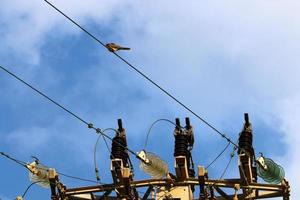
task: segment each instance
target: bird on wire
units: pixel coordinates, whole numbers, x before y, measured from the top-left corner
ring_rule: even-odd
[[[121,50],[129,50],[131,49],[127,47],[123,47],[114,43],[109,43],[105,45],[107,49],[111,52],[115,52]]]

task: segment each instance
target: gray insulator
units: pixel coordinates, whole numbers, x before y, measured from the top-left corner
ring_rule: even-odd
[[[157,178],[158,179],[165,177],[168,173],[169,172],[167,163],[165,162],[156,155],[152,153],[147,152],[146,155],[146,159],[150,160],[149,161],[147,164],[141,161],[140,168],[142,170],[153,178]]]

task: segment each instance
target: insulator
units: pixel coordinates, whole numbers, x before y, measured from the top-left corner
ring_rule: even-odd
[[[192,128],[189,118],[186,118],[186,130],[180,130],[178,127],[180,127],[180,122],[178,118],[176,118],[176,123],[177,127],[175,128],[174,136],[175,138],[174,157],[181,156],[185,156],[187,161],[187,167],[189,170],[189,177],[194,177],[195,173],[193,168],[193,164],[191,155],[191,151],[194,141]],[[192,168],[191,166],[192,164]]]
[[[126,148],[127,146],[126,138],[119,135],[117,135],[113,138],[112,142],[111,155],[111,159],[118,158],[118,159],[122,159],[123,163],[123,165],[127,167],[129,166],[128,159],[129,158],[128,153]]]
[[[49,168],[40,164],[35,163],[37,162],[32,162],[32,163],[27,165],[27,166],[30,170],[29,174],[29,178],[31,182],[35,182],[39,185],[45,188],[49,188],[50,187],[49,178],[49,172],[48,174]]]
[[[252,132],[251,125],[249,121],[249,117],[247,113],[245,113],[244,118],[245,118],[245,122],[244,127],[241,133],[240,132],[239,140],[239,144],[240,150],[239,148],[238,153],[241,153],[241,149],[245,150],[246,151],[252,156],[250,157],[254,156],[254,151],[252,143],[253,141],[253,137]]]
[[[282,182],[284,178],[285,174],[284,169],[279,165],[275,163],[272,159],[260,157],[260,158],[256,159],[258,160],[257,171],[258,176],[260,177],[265,181],[269,183],[276,184],[278,184]]]
[[[245,121],[243,129],[241,133],[240,134],[238,144],[239,145],[238,154],[245,154],[244,156],[240,156],[240,161],[242,165],[245,168],[242,170],[248,170],[248,167],[247,167],[250,157],[250,164],[252,175],[252,181],[257,182],[257,179],[256,166],[254,165],[255,155],[254,149],[252,144],[253,142],[253,136],[252,131],[251,124],[249,120],[249,117],[247,113],[245,113],[244,116]]]
[[[180,135],[175,135],[175,143],[174,156],[185,156],[187,160],[187,164],[188,170],[190,167],[190,152],[188,148],[189,146],[188,140],[188,136],[187,135],[179,134]]]
[[[148,162],[147,163],[143,162],[140,163],[140,169],[144,171],[145,173],[149,174],[152,178],[156,178],[159,179],[165,177],[168,173],[169,171],[167,163],[165,162],[160,158],[156,155],[152,153],[147,152],[147,154],[145,151],[145,158]]]
[[[252,132],[244,129],[241,133],[239,137],[239,145],[240,149],[239,149],[238,153],[241,153],[241,149],[245,150],[246,151],[249,153],[251,154],[249,155],[254,155],[254,150],[252,144],[253,139]]]
[[[190,153],[188,149],[189,146],[188,139],[187,135],[179,134],[177,135],[175,135],[175,143],[174,156],[184,156],[189,157],[190,155]]]

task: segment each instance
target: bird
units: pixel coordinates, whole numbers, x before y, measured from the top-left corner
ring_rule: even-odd
[[[123,47],[114,43],[109,43],[105,45],[107,49],[111,52],[115,52],[119,50],[129,50],[131,49],[127,47]]]

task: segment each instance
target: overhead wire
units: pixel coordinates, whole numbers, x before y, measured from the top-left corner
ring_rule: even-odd
[[[163,88],[138,69],[122,57],[116,53],[112,52],[115,55],[125,63],[155,86],[161,90],[164,93],[171,98],[205,124],[212,129],[217,133],[228,141],[228,144],[230,144],[234,145],[235,149],[239,148],[237,144],[235,143],[228,137],[217,129],[203,118],[196,113],[191,109],[180,101],[178,99]],[[74,117],[85,124],[90,128],[95,130],[97,133],[101,133],[101,134],[104,139],[104,137],[111,140],[113,139],[101,132],[101,129],[97,128],[94,127],[93,124],[89,123],[77,115],[48,96],[28,83],[11,72],[2,66],[0,66],[1,69],[9,74],[42,96]],[[77,23],[61,11],[48,1],[44,0],[46,2],[50,5],[56,10],[68,19],[96,41],[106,48],[105,44],[92,34]],[[224,175],[233,157],[234,156],[232,156],[221,177]],[[127,150],[131,153],[135,155],[136,155],[136,153],[126,147]],[[23,164],[14,160],[15,161],[23,166],[27,166]],[[228,145],[227,145],[224,151],[227,149]],[[149,133],[148,135],[147,133],[147,139],[148,137]],[[74,178],[76,177],[68,176]],[[220,155],[224,152],[220,152],[222,153]]]
[[[101,131],[101,129],[99,128],[94,127],[93,123],[90,123],[85,120],[78,115],[73,112],[47,95],[40,90],[30,84],[12,72],[10,71],[5,67],[0,65],[0,69],[1,69],[8,74],[22,83],[33,90],[37,93],[51,102],[71,115],[86,125],[90,129],[94,129],[97,134],[101,134],[104,137],[112,141],[113,139]],[[123,146],[127,151],[134,155],[135,155],[136,158],[140,159],[138,155],[132,150],[127,147],[125,147],[121,144],[117,142],[118,144]]]
[[[144,73],[124,58],[120,55],[113,51],[109,51],[113,54],[126,64],[136,72],[164,93],[164,94],[168,96],[180,105],[197,118],[213,130],[218,134],[225,139],[234,146],[238,148],[238,145],[235,143],[227,136],[199,115],[177,98],[157,83]],[[107,49],[107,48],[104,42],[103,42],[93,34],[79,24],[66,14],[55,6],[55,5],[51,3],[47,0],[44,0],[44,1],[62,15],[79,28],[95,41],[105,48]]]
[[[97,181],[96,181],[89,179],[79,177],[66,174],[59,172],[57,172],[58,174],[67,178],[74,179],[78,180],[92,183],[96,183],[98,184],[101,182]]]
[[[235,155],[235,151],[238,149],[235,147],[234,147],[230,155],[230,156],[229,160],[222,173],[219,179],[219,180],[223,179],[223,178],[227,171]]]
[[[96,176],[96,180],[99,181],[100,181],[99,171],[96,159],[96,155],[98,143],[101,137],[103,138],[105,145],[109,153],[111,152],[105,137],[104,137],[101,133],[98,137],[94,146],[94,151],[93,155],[94,159],[94,167]],[[119,132],[115,129],[111,128],[106,128],[108,129],[104,129],[103,131],[100,132],[110,131],[109,130],[116,132],[114,133],[118,133]]]
[[[71,111],[56,101],[52,98],[51,98],[47,95],[36,88],[22,79],[18,76],[13,73],[3,66],[0,65],[0,69],[1,69],[7,73],[21,82],[45,98],[68,113],[80,121],[86,124],[87,125],[89,125],[89,123]]]
[[[208,164],[208,165],[204,168],[207,169],[216,162],[227,149],[229,147],[230,143],[228,142],[224,149]]]
[[[230,157],[225,167],[220,176],[218,180],[222,180],[226,173],[235,155],[235,152],[238,148],[234,146],[232,152],[230,153]],[[215,188],[216,187],[214,182],[211,186],[211,187]]]
[[[6,68],[0,65],[0,69],[7,73],[21,82],[36,92],[40,95],[56,105],[57,106],[73,116],[81,122],[87,125],[89,129],[94,129],[97,134],[101,134],[100,135],[98,139],[100,138],[100,136],[103,138],[107,148],[109,149],[106,139],[108,139],[111,141],[113,141],[113,139],[107,135],[99,128],[94,127],[94,125],[93,124],[88,122],[73,112],[68,109],[64,106],[56,101],[52,98],[47,95],[41,91],[24,80]],[[114,141],[119,145],[120,145],[129,152],[134,155],[135,155],[136,158],[140,159],[137,154],[126,146],[124,146],[117,141]],[[19,161],[9,157],[6,157],[11,159],[25,167],[29,170],[31,170],[27,167],[26,163],[22,163]],[[78,179],[85,180],[77,177],[75,177],[69,176],[65,174],[61,174],[61,175]],[[95,181],[91,181],[89,180],[87,181],[95,183]],[[132,168],[131,160],[129,159],[131,166]],[[8,156],[4,154],[2,154],[5,156]],[[94,158],[95,160],[95,156],[94,154]],[[99,181],[96,183],[99,183],[100,179]]]
[[[145,143],[144,146],[143,150],[144,149],[145,151],[148,143],[149,137],[149,136],[152,130],[152,129],[157,123],[162,121],[167,122],[175,126],[175,127],[179,127],[177,128],[181,129],[184,127],[179,126],[175,123],[168,119],[162,119],[164,118],[160,119],[159,119],[153,122],[148,130],[146,137]]]
[[[25,197],[25,196],[29,190],[32,186],[38,183],[46,182],[48,181],[37,181],[33,182],[27,186],[27,187],[22,195],[23,200]]]
[[[12,157],[9,155],[3,152],[0,152],[0,156],[1,154],[4,158],[5,157],[10,160],[24,167],[31,172],[33,171],[28,167],[26,162],[22,161]]]
[[[101,129],[97,128],[94,127],[92,123],[88,123],[88,122],[84,120],[73,112],[68,109],[57,102],[42,92],[25,81],[7,69],[0,65],[0,69],[1,69],[27,86],[32,89],[39,94],[53,103],[85,124],[88,125],[88,128],[93,129],[103,138],[109,150],[109,148],[107,142],[105,139],[106,138],[112,141],[112,138],[105,134]],[[11,157],[8,155],[2,152],[0,152],[0,154],[12,160],[21,165],[30,171],[32,171],[27,167],[26,162],[21,161]],[[59,174],[66,177],[79,180],[84,181],[95,183],[99,183],[99,180],[98,182],[91,180],[73,176],[58,172],[58,174]],[[146,147],[149,134],[154,125],[160,121],[165,121],[177,126],[175,123],[167,119],[159,119],[154,122],[151,126],[147,134],[147,138],[146,140],[145,147]],[[220,179],[224,176],[232,160],[234,155],[232,155],[221,176]],[[228,143],[224,150],[212,161],[214,162],[218,159],[232,142],[228,141]],[[133,154],[138,158],[137,154],[131,150],[127,147],[123,147],[129,152]],[[235,150],[239,147],[235,146],[234,147]]]
[[[15,158],[14,158],[7,154],[3,152],[0,152],[0,156],[1,154],[4,158],[5,157],[10,160],[13,161],[19,165],[25,168],[31,172],[32,173],[33,173],[29,167],[28,169],[27,163],[21,160],[19,160]],[[59,171],[56,171],[56,173],[60,175],[65,177],[79,180],[87,182],[96,183],[100,183],[89,179],[84,178],[71,175],[66,174]],[[45,170],[44,166],[43,168],[40,168],[44,170]],[[40,167],[36,166],[37,169],[40,169],[38,168]]]
[[[192,110],[163,88],[147,76],[118,54],[114,52],[111,52],[114,54],[120,59],[150,82],[157,87],[167,95],[187,110],[213,130],[228,141],[230,143],[236,147],[238,148],[238,145],[232,141],[232,140],[209,123],[203,118],[197,114]],[[4,67],[0,65],[0,68],[4,71],[18,80],[36,92],[68,113],[77,119],[85,124],[90,128],[95,130],[98,133],[100,129],[99,128],[95,128],[92,123],[88,123],[88,122],[71,111],[59,103],[31,85],[19,77],[14,74]],[[105,44],[92,34],[64,13],[48,1],[44,0],[47,3],[56,10],[87,34],[96,41],[100,44],[106,48]],[[137,157],[137,154],[131,150],[127,148],[128,151],[133,154]],[[103,136],[109,139],[111,139],[104,134]]]

